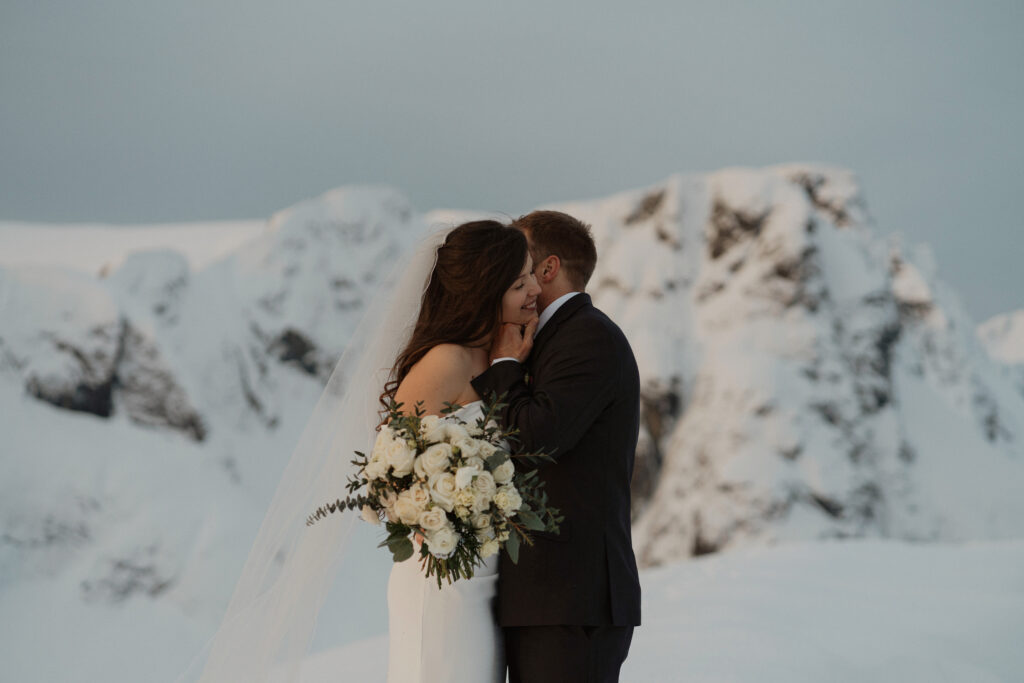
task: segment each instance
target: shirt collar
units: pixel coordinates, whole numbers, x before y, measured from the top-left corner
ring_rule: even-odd
[[[570,292],[558,298],[546,307],[540,315],[538,324],[534,334],[534,338],[538,334],[545,325],[555,314],[560,307],[580,292]]]

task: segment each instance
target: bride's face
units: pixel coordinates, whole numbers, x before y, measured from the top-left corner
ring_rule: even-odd
[[[537,314],[537,298],[541,290],[533,273],[533,258],[528,254],[520,275],[506,292],[502,302],[502,322],[524,325]]]

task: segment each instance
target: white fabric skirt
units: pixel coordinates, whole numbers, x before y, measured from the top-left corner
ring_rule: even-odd
[[[461,579],[450,584],[442,580],[442,588],[438,589],[436,577],[426,578],[420,568],[419,552],[415,552],[408,560],[393,565],[389,578],[387,593],[389,625],[388,683],[503,683],[506,679],[502,632],[496,621],[495,608],[499,555],[492,555],[475,573],[472,579]]]

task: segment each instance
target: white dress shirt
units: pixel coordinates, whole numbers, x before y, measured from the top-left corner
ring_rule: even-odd
[[[554,316],[558,309],[574,296],[580,293],[575,291],[563,295],[547,306],[540,315],[538,324],[534,334],[534,339],[549,320]],[[519,362],[517,358],[511,357],[503,357],[492,360],[491,364],[492,366],[497,363],[508,360]]]

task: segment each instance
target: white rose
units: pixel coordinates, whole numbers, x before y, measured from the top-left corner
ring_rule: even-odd
[[[374,450],[367,464],[364,468],[363,472],[368,480],[372,480],[383,479],[387,470],[387,462],[382,452]]]
[[[408,475],[412,471],[415,455],[415,451],[409,448],[408,444],[404,440],[394,439],[386,448],[385,452],[387,461],[396,477],[400,477]]]
[[[469,435],[475,438],[483,435],[484,431],[475,421],[472,425],[467,425],[467,431]]]
[[[395,432],[390,426],[385,425],[380,428],[372,450],[379,450],[383,451],[395,438]]]
[[[375,511],[368,505],[364,505],[361,510],[363,519],[368,522],[375,525],[379,525],[380,521],[378,513]]]
[[[441,472],[430,477],[428,483],[431,499],[440,506],[447,512],[451,512],[453,508],[456,489],[454,475],[449,472]]]
[[[494,502],[502,512],[509,516],[520,508],[522,504],[521,496],[513,485],[502,485],[497,491],[494,497]]]
[[[497,553],[500,548],[499,542],[495,539],[490,539],[483,543],[480,549],[480,554],[481,558],[487,558]]]
[[[428,551],[436,557],[445,558],[449,556],[456,548],[461,538],[454,530],[451,526],[447,525],[437,530],[426,534],[426,540]]]
[[[460,450],[461,457],[466,458],[472,458],[478,455],[480,448],[480,442],[472,438],[453,440],[453,446],[457,446]]]
[[[473,480],[477,475],[481,474],[481,469],[476,467],[469,466],[459,467],[455,474],[457,488],[462,489],[467,487],[473,484]]]
[[[492,497],[484,493],[477,489],[473,488],[472,490],[473,494],[473,501],[471,508],[475,513],[483,512],[488,510],[492,501]]]
[[[465,521],[469,519],[471,512],[467,506],[459,505],[458,504],[454,507],[454,511],[456,515],[460,520]]]
[[[490,443],[486,441],[480,441],[479,444],[478,454],[480,458],[486,459],[493,455],[498,450],[495,446]]]
[[[474,489],[485,496],[489,502],[494,496],[496,489],[496,484],[493,476],[490,472],[484,471],[476,476],[472,482]]]
[[[457,422],[450,422],[445,426],[445,431],[448,441],[453,444],[464,441],[469,441],[470,439],[468,432],[465,427]]]
[[[398,497],[394,507],[396,513],[402,523],[407,524],[414,524],[418,521],[422,508],[413,498],[411,490],[407,490],[402,492]]]
[[[440,443],[431,446],[422,454],[415,459],[414,465],[414,469],[417,475],[422,478],[428,478],[434,475],[447,470],[449,467],[452,454],[451,445]]]
[[[515,472],[514,465],[511,459],[509,459],[494,469],[492,473],[494,480],[497,484],[506,484],[512,481]]]
[[[431,499],[429,490],[424,486],[420,484],[415,484],[406,491],[413,501],[419,506],[420,510],[426,509],[427,506]]]
[[[439,416],[433,415],[429,415],[422,418],[420,424],[420,433],[425,440],[429,442],[439,442],[444,440],[446,431],[445,430],[446,424]]]
[[[395,505],[397,501],[397,496],[393,490],[387,490],[384,494],[379,496],[378,499],[381,504],[384,508],[388,517],[389,521],[394,522],[400,521],[395,509]]]
[[[479,530],[489,528],[491,525],[491,518],[490,514],[479,513],[472,515],[471,523],[474,529]]]
[[[424,529],[430,531],[435,531],[442,528],[448,523],[444,512],[439,506],[434,508],[421,512],[418,521],[419,525]]]

